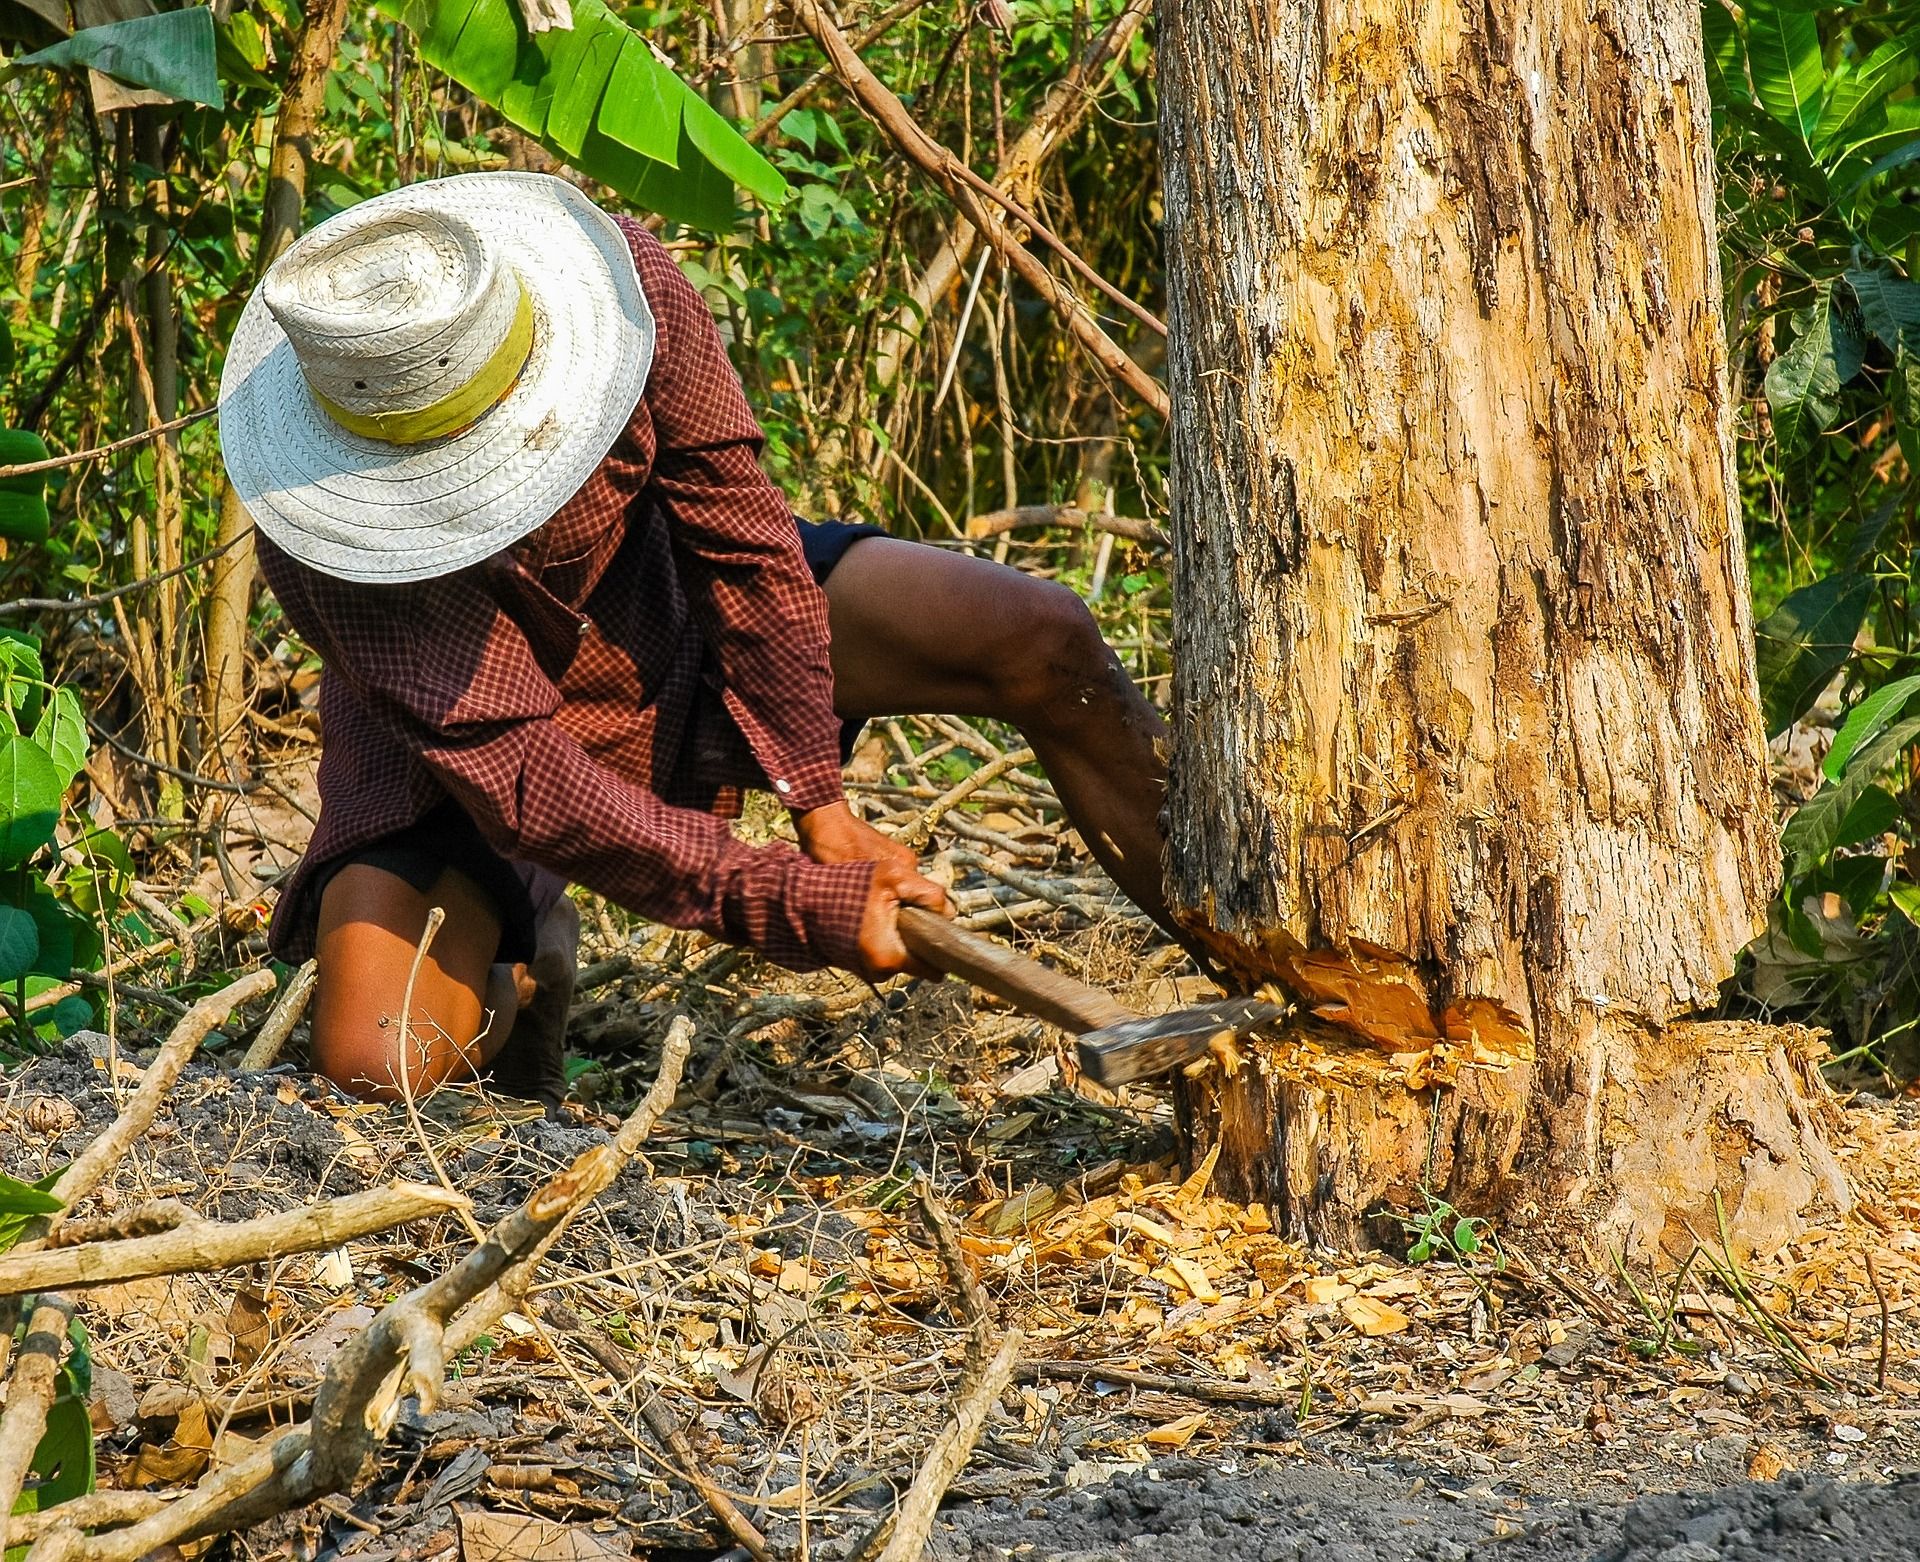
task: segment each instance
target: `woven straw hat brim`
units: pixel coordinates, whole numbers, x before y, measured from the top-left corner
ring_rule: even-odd
[[[290,343],[256,290],[245,307],[222,373],[219,422],[224,461],[238,496],[265,534],[290,555],[331,576],[362,582],[401,583],[436,577],[478,562],[536,530],[580,489],[628,423],[648,380],[656,329],[626,239],[614,222],[565,181],[538,173],[473,173],[411,186],[374,199],[457,211],[504,251],[530,296],[535,323],[533,348],[514,386],[501,401],[463,431],[421,445],[395,445],[355,435],[334,422],[315,402]]]

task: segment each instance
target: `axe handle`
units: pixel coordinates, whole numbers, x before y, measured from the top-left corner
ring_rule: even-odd
[[[1138,1017],[1107,993],[1017,953],[982,936],[958,928],[951,921],[917,906],[903,906],[898,913],[898,928],[909,951],[922,962],[959,977],[1007,1001],[1024,1012],[1077,1035]]]

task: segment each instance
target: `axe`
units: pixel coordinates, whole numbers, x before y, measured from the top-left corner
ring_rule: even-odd
[[[1107,993],[961,928],[922,907],[903,906],[898,913],[898,928],[909,951],[925,964],[968,981],[1033,1016],[1075,1034],[1080,1071],[1095,1082],[1110,1087],[1168,1072],[1206,1055],[1216,1037],[1240,1035],[1285,1013],[1282,1006],[1254,999],[1232,998],[1145,1017],[1123,1006]]]

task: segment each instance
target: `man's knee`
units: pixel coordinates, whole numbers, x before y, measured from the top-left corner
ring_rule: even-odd
[[[1006,631],[995,638],[992,680],[1005,716],[1021,725],[1064,725],[1091,714],[1113,697],[1118,667],[1089,610],[1074,591],[1057,583],[1021,577],[1015,600],[1008,604]]]

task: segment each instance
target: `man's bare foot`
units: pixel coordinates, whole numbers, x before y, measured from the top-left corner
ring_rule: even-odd
[[[540,1101],[552,1109],[565,1097],[567,1086],[564,1065],[565,1028],[576,982],[580,919],[574,903],[562,894],[545,914],[536,931],[536,949],[533,959],[513,971],[520,1004],[509,1037],[491,1064],[492,1084],[502,1093]]]

